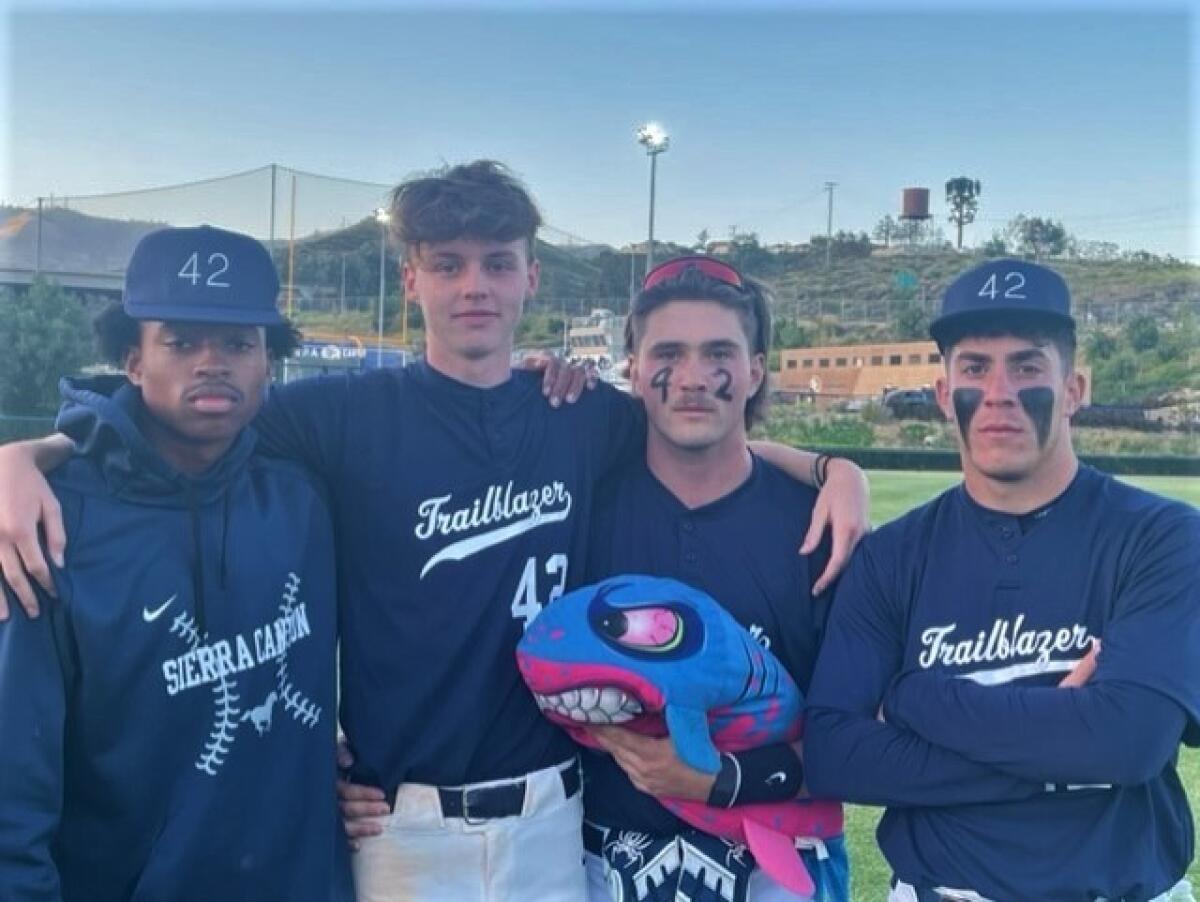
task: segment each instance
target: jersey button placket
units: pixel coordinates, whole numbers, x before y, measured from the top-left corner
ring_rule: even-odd
[[[681,559],[683,570],[696,570],[698,562],[698,551],[695,539],[695,524],[689,519],[684,519],[680,524],[680,537]]]
[[[999,548],[1000,556],[1007,565],[1014,566],[1019,563],[1019,556],[1016,551],[1021,534],[1017,521],[1013,518],[1003,518],[994,520],[991,527],[999,541]]]

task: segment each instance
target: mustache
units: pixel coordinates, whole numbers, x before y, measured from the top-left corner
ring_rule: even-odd
[[[716,406],[713,402],[710,396],[703,392],[681,392],[678,398],[672,406],[677,409],[680,408],[701,408],[707,410],[715,410]]]

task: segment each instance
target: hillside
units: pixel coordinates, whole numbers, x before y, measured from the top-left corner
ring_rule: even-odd
[[[122,271],[138,240],[145,234],[162,225],[150,222],[116,220],[91,216],[68,209],[53,208],[43,211],[41,232],[41,262],[43,270],[50,272],[112,273]],[[34,210],[0,205],[0,267],[33,270],[37,253],[37,218]]]
[[[775,291],[779,318],[818,325],[827,332],[869,333],[894,331],[897,314],[908,304],[930,310],[952,277],[982,257],[940,249],[922,249],[913,253],[873,249],[864,242],[835,243],[831,265],[827,270],[821,250],[774,255],[754,242],[736,244],[729,259],[745,273],[769,283]],[[1051,261],[1071,285],[1077,312],[1087,324],[1102,325],[1122,321],[1137,313],[1149,313],[1170,324],[1187,308],[1200,313],[1200,268],[1176,261],[1154,259],[1102,261],[1059,259]],[[367,218],[348,227],[301,238],[291,247],[279,241],[272,250],[284,282],[292,275],[302,311],[369,311],[378,303],[380,232],[375,220]],[[597,305],[621,309],[628,303],[631,269],[637,281],[645,271],[645,258],[600,246],[558,246],[539,241],[537,250],[542,266],[541,290],[530,310],[561,316],[582,313]],[[42,264],[44,271],[120,272],[138,238],[160,224],[95,217],[67,209],[47,208],[42,220]],[[0,267],[33,268],[37,217],[28,209],[0,206]],[[397,294],[397,250],[388,247],[385,274],[389,296]],[[659,260],[690,252],[688,248],[663,242],[656,251]]]

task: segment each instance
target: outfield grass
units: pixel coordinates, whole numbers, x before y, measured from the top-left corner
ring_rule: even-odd
[[[848,805],[846,830],[852,869],[852,897],[855,902],[877,902],[886,898],[890,870],[876,848],[874,834],[880,813],[878,809]],[[954,473],[871,471],[869,475],[872,497],[872,521],[879,525],[903,513],[959,481],[959,475]],[[1181,477],[1124,477],[1129,483],[1200,506],[1200,479]],[[1180,762],[1180,774],[1191,801],[1194,820],[1200,813],[1196,805],[1200,800],[1200,749],[1182,751]],[[1200,885],[1200,865],[1194,862],[1188,873],[1194,885]],[[1138,837],[1129,837],[1131,842],[1137,841]]]

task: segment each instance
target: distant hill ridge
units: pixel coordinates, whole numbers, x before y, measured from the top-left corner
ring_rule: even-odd
[[[976,255],[925,249],[902,255],[892,249],[888,254],[838,259],[827,270],[821,254],[799,253],[773,255],[763,251],[746,260],[733,259],[749,274],[770,283],[783,310],[812,316],[814,305],[903,297],[936,299],[956,274],[981,259]],[[1090,304],[1200,302],[1200,266],[1172,261],[1095,261],[1056,259],[1048,261],[1069,283],[1078,310]],[[139,238],[166,223],[97,217],[55,206],[42,212],[42,269],[47,272],[121,273]],[[603,303],[618,305],[628,300],[631,256],[603,245],[562,246],[539,241],[537,252],[542,268],[541,290],[533,308],[558,313],[569,299],[576,310]],[[319,286],[327,292],[338,286],[346,262],[352,268],[350,293],[369,297],[378,283],[379,225],[368,217],[348,227],[297,239],[294,258],[296,285]],[[0,205],[0,268],[33,269],[37,239],[36,214],[27,208]],[[282,276],[286,281],[289,261],[287,242],[276,241],[273,251]],[[691,251],[665,242],[656,252],[659,260]],[[644,272],[645,258],[635,253],[632,260],[636,282]],[[396,249],[388,248],[388,277],[394,281]],[[902,272],[915,287],[899,293],[896,280]]]

